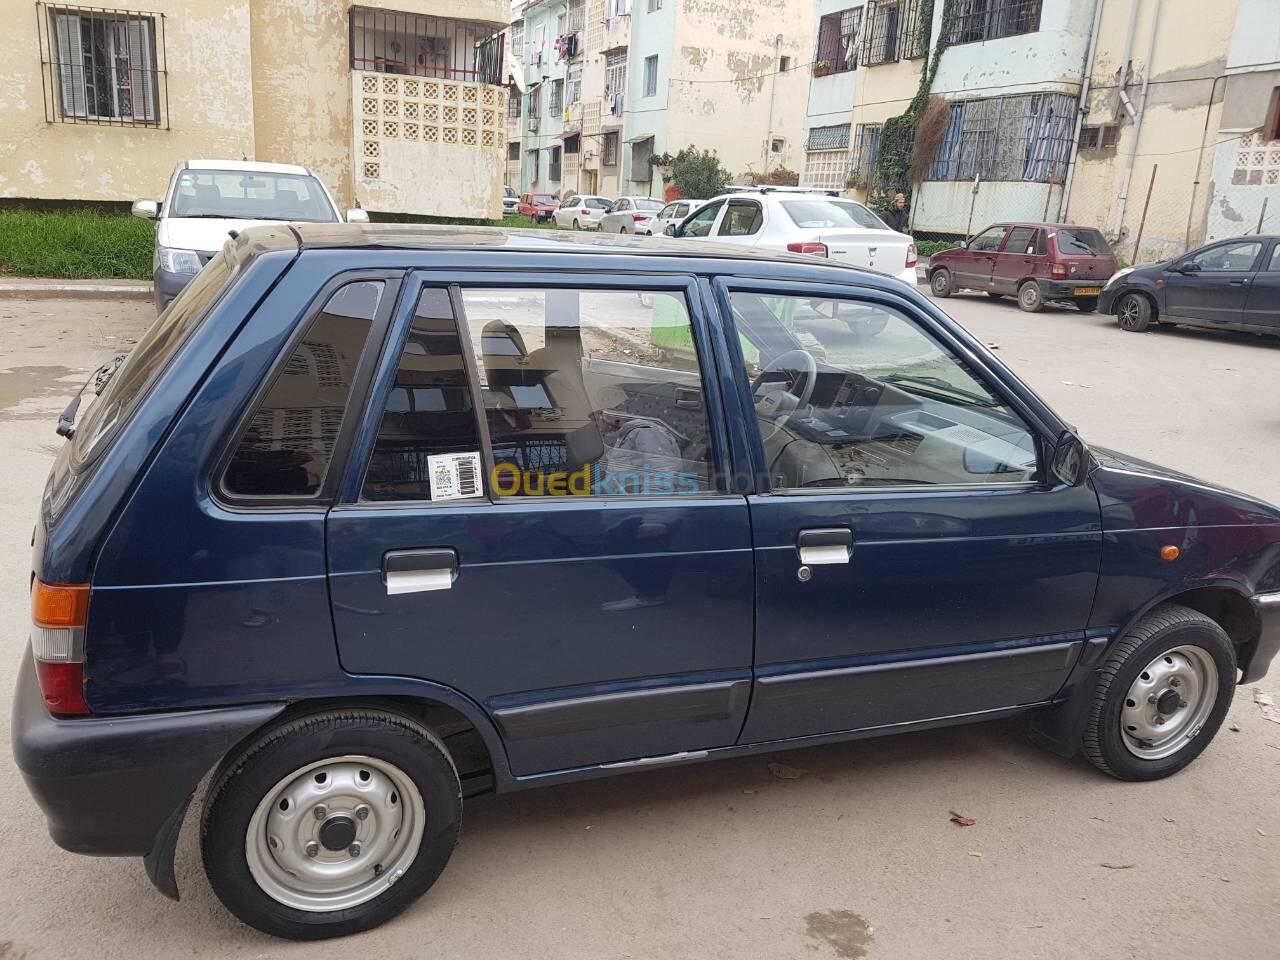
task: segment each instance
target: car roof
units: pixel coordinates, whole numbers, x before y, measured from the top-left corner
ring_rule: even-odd
[[[187,169],[198,170],[226,170],[269,173],[283,173],[299,175],[311,175],[309,170],[304,166],[290,164],[241,160],[195,159],[184,160],[183,166]]]
[[[999,221],[990,223],[986,229],[993,227],[1016,227],[1083,230],[1093,230],[1101,232],[1100,228],[1080,224],[1025,221]]]

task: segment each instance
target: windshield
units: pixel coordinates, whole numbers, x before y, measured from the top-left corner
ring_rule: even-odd
[[[513,189],[508,186],[504,186],[503,189],[504,197],[509,198],[515,198],[517,195]]]
[[[1095,229],[1073,228],[1060,228],[1057,232],[1057,241],[1060,252],[1064,254],[1089,254],[1103,256],[1112,256],[1113,252],[1101,232]]]
[[[887,226],[864,206],[852,201],[810,198],[802,200],[783,200],[781,205],[795,224],[802,228],[846,228],[853,227],[882,230],[888,230]]]
[[[336,222],[338,217],[318,181],[309,175],[217,170],[185,170],[180,174],[166,216],[178,218],[213,218],[318,222]]]
[[[123,422],[159,372],[208,312],[208,308],[225,288],[232,271],[232,259],[224,252],[220,252],[207,264],[158,317],[111,377],[102,393],[86,410],[73,438],[75,460],[82,463],[90,458],[101,444],[102,439]]]
[[[633,202],[636,209],[650,211],[660,211],[663,205],[661,201],[645,198],[636,198]]]
[[[536,194],[532,196],[531,202],[535,204],[557,204],[558,202],[555,196],[543,194]]]

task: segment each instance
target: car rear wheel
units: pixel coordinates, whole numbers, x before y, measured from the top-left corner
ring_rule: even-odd
[[[1018,304],[1021,309],[1027,312],[1040,312],[1044,306],[1043,298],[1038,283],[1034,281],[1025,281],[1018,290]]]
[[[239,919],[264,933],[291,939],[313,940],[348,935],[377,926],[403,910],[434,883],[449,859],[458,835],[462,804],[457,772],[445,747],[433,733],[407,718],[374,710],[340,710],[301,718],[270,732],[227,766],[212,788],[202,824],[201,843],[206,874],[218,898]]]
[[[575,231],[581,231],[581,226],[580,222],[576,217],[572,223],[572,229]]]
[[[1150,301],[1140,294],[1130,293],[1122,297],[1117,306],[1117,318],[1121,329],[1130,332],[1142,332],[1146,330],[1151,322],[1152,311]]]
[[[951,296],[953,292],[953,283],[952,276],[949,270],[941,267],[930,275],[930,288],[933,295],[939,298],[946,298]]]
[[[1084,739],[1085,753],[1098,768],[1119,779],[1137,781],[1164,778],[1188,765],[1206,748],[1220,726],[1231,703],[1237,671],[1234,646],[1219,624],[1200,612],[1175,604],[1164,604],[1148,614],[1117,643],[1100,668],[1093,700],[1089,707]]]

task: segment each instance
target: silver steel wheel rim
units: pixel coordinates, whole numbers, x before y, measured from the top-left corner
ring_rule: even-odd
[[[1034,286],[1028,285],[1023,288],[1020,294],[1021,301],[1026,305],[1030,306],[1035,304],[1038,299],[1038,291]]]
[[[268,791],[255,810],[246,832],[245,849],[249,871],[265,894],[291,908],[312,912],[327,912],[350,908],[377,898],[401,878],[415,859],[425,829],[426,811],[421,795],[411,779],[392,763],[366,756],[348,755],[315,762],[289,774]]]
[[[1176,753],[1199,735],[1212,712],[1218,693],[1218,669],[1208,651],[1198,646],[1183,645],[1160,654],[1141,671],[1127,692],[1120,716],[1121,735],[1127,749],[1133,756],[1150,761],[1164,759]]]
[[[944,273],[937,273],[933,278],[932,283],[935,293],[941,293],[946,289],[948,281]]]

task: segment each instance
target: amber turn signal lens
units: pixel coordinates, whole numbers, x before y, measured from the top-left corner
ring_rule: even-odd
[[[1174,545],[1166,545],[1161,548],[1160,555],[1163,560],[1171,562],[1178,559],[1180,555],[1180,548]]]
[[[46,584],[36,579],[32,591],[32,620],[38,626],[52,628],[63,628],[84,627],[87,621],[87,610],[90,590],[88,585]]]

